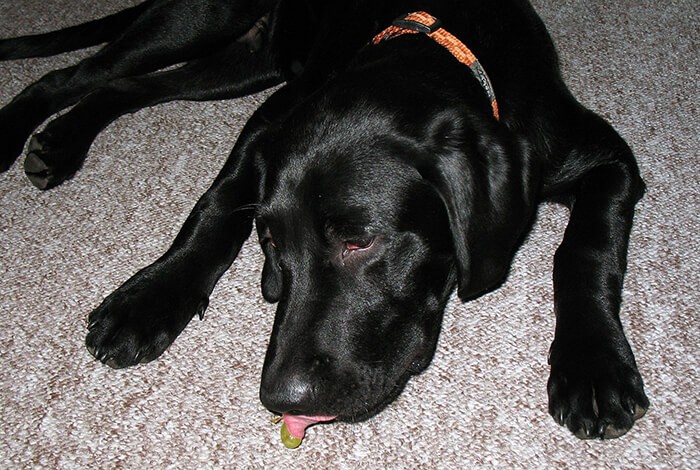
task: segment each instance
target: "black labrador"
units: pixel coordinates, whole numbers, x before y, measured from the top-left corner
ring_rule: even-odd
[[[202,316],[215,283],[235,258],[255,223],[265,257],[262,278],[262,296],[278,306],[261,382],[261,402],[272,411],[284,414],[297,427],[332,418],[354,422],[373,416],[398,396],[411,376],[425,370],[434,354],[445,304],[454,288],[465,301],[498,287],[506,277],[512,257],[530,227],[538,201],[560,201],[572,210],[564,238],[555,255],[554,277],[556,330],[550,353],[549,412],[580,438],[612,438],[625,434],[650,405],[619,317],[627,248],[635,205],[645,190],[633,154],[611,125],[576,101],[560,78],[555,50],[543,24],[527,0],[150,0],[104,18],[55,32],[0,41],[0,60],[47,55],[106,42],[105,46],[77,65],[48,73],[0,110],[0,170],[9,168],[39,124],[61,110],[75,105],[31,138],[23,167],[32,183],[43,190],[62,183],[79,169],[96,134],[124,113],[171,100],[216,100],[243,96],[282,84],[250,118],[213,186],[200,198],[170,249],[154,263],[135,274],[90,314],[86,344],[92,355],[117,369],[153,360],[164,351],[196,314]]]

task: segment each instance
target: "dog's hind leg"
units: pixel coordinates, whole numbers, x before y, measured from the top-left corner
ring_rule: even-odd
[[[649,405],[631,348],[624,334],[619,315],[628,244],[635,205],[643,193],[644,186],[631,150],[610,126],[592,113],[584,112],[577,130],[579,142],[571,151],[571,168],[578,168],[579,176],[570,182],[571,215],[564,238],[556,253],[554,271],[555,308],[557,319],[555,338],[550,351],[551,374],[548,385],[550,414],[561,424],[565,425],[580,438],[611,438],[620,436],[630,429],[634,421],[643,415]]]
[[[0,40],[0,60],[8,60],[35,57],[44,57],[92,46],[113,40],[121,33],[140,15],[146,10],[153,0],[149,0],[131,8],[125,9],[105,17],[74,26],[51,32],[5,39]]]
[[[18,156],[31,132],[47,118],[59,111],[75,103],[91,91],[119,78],[144,74],[178,63],[209,55],[247,32],[266,11],[267,2],[248,0],[225,2],[214,0],[160,0],[149,4],[149,8],[136,18],[126,31],[95,54],[74,66],[51,72],[26,88],[0,111],[0,171],[7,169]]]
[[[35,134],[30,143],[24,166],[28,178],[38,188],[47,189],[57,185],[69,178],[79,169],[92,143],[100,131],[120,116],[153,105],[174,100],[215,100],[239,97],[266,89],[281,82],[283,78],[276,68],[271,54],[265,49],[252,53],[247,43],[234,42],[226,49],[206,58],[193,61],[177,69],[146,75],[115,80],[89,94],[67,113],[51,121],[41,133]]]

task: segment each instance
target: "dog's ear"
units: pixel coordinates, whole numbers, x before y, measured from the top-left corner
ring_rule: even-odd
[[[279,301],[282,291],[282,276],[281,271],[274,258],[276,254],[268,255],[266,254],[261,277],[261,288],[264,299],[271,303],[275,303]]]
[[[260,244],[264,253],[265,257],[261,278],[261,290],[264,299],[271,303],[275,303],[279,301],[282,291],[282,273],[279,264],[279,256],[277,249],[268,229],[261,222],[256,223]]]
[[[523,163],[524,156],[517,153],[512,145],[508,145],[506,135],[497,128],[497,124],[484,129],[465,131],[452,122],[448,127],[442,126],[434,140],[440,149],[420,171],[439,193],[447,209],[458,271],[458,295],[463,300],[468,300],[495,288],[504,281],[514,254],[525,233],[531,219],[534,205],[532,200],[530,174]]]

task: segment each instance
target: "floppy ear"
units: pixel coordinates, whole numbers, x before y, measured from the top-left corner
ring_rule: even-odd
[[[275,303],[279,301],[282,291],[282,273],[279,264],[279,256],[273,240],[271,238],[268,229],[262,223],[256,222],[256,226],[260,243],[265,256],[261,279],[261,289],[264,299],[271,303]]]
[[[514,147],[507,144],[506,135],[495,126],[466,134],[452,127],[447,140],[444,132],[441,140],[451,144],[441,146],[443,150],[433,157],[427,168],[421,171],[439,193],[447,209],[458,271],[458,295],[463,300],[473,298],[498,286],[505,279],[514,254],[525,233],[531,219],[534,207],[529,172],[523,162],[524,156],[514,151]]]

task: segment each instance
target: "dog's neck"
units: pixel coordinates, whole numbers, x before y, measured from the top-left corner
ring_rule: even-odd
[[[445,48],[460,62],[467,65],[486,93],[491,103],[494,117],[498,120],[499,116],[498,105],[493,87],[483,67],[470,49],[456,37],[441,27],[440,21],[426,12],[414,12],[400,17],[393,21],[391,25],[373,38],[372,43],[376,45],[382,41],[390,39],[406,34],[423,33]]]

